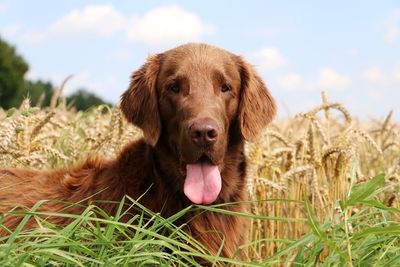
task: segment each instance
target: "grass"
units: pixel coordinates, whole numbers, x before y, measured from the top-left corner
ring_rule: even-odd
[[[141,206],[137,201],[127,198],[120,202],[120,206],[131,202],[132,209],[139,209],[141,213],[125,224],[120,219],[123,215],[121,208],[116,214],[109,215],[94,205],[90,206],[80,215],[59,214],[46,214],[34,210],[44,203],[39,203],[28,212],[24,213],[13,211],[2,216],[24,216],[19,229],[0,239],[0,266],[197,266],[195,259],[203,258],[219,266],[233,265],[260,266],[400,266],[400,203],[399,199],[400,163],[400,126],[391,119],[391,112],[385,119],[362,122],[351,116],[341,104],[329,102],[324,93],[321,106],[291,118],[283,119],[269,126],[258,141],[246,145],[249,162],[248,189],[251,201],[247,203],[250,211],[244,214],[230,214],[249,218],[252,222],[249,243],[237,249],[246,251],[248,257],[242,261],[211,256],[203,246],[174,225],[175,220],[192,209],[201,209],[205,211],[227,213],[223,206],[192,206],[169,218],[163,218]],[[127,142],[140,136],[140,131],[127,123],[122,117],[119,109],[102,106],[78,113],[68,107],[61,101],[59,105],[46,109],[30,106],[26,100],[21,107],[0,113],[0,166],[7,166],[40,168],[69,166],[93,153],[99,153],[109,158],[114,157]],[[45,216],[66,216],[75,218],[70,224],[62,227],[51,224],[45,220]],[[39,228],[28,231],[23,230],[23,223],[32,217],[38,221]]]

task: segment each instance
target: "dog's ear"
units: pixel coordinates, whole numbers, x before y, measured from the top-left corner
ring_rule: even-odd
[[[149,57],[144,65],[138,70],[133,73],[129,88],[125,91],[121,97],[121,109],[128,121],[141,128],[143,131],[146,142],[153,146],[157,143],[161,132],[161,122],[158,107],[158,99],[156,87],[157,76],[160,68],[161,54],[157,54]]]
[[[276,114],[276,105],[274,100],[269,91],[262,80],[258,75],[252,66],[247,63],[240,57],[237,58],[241,77],[241,90],[239,108],[239,122],[242,135],[246,140],[251,140],[258,136],[262,129],[270,123]]]

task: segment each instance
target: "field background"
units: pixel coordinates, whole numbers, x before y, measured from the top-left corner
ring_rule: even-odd
[[[167,219],[155,214],[128,197],[118,202],[120,208],[116,214],[107,214],[92,202],[81,215],[39,212],[46,199],[31,207],[9,207],[11,211],[0,215],[0,232],[8,232],[8,236],[0,236],[0,266],[200,266],[196,260],[200,258],[219,266],[400,266],[400,53],[400,1],[251,1],[213,0],[191,1],[176,0],[130,1],[56,1],[52,0],[30,1],[0,0],[0,169],[12,167],[42,169],[68,167],[94,154],[113,159],[127,143],[141,136],[141,132],[125,121],[117,105],[121,94],[128,86],[131,74],[146,62],[147,57],[189,42],[199,42],[216,45],[244,58],[253,65],[258,75],[267,85],[279,106],[278,117],[262,134],[259,139],[247,144],[249,202],[240,204],[248,206],[248,212],[230,216],[243,216],[251,220],[249,243],[237,249],[245,259],[225,259],[207,252],[204,247],[174,224],[178,218],[193,209],[214,212],[227,213],[223,206],[192,206]],[[2,224],[4,217],[22,216],[20,225],[12,232]],[[53,225],[46,220],[50,216],[72,217],[72,223],[63,226]],[[119,219],[132,209],[141,211],[126,224]],[[29,220],[36,220],[38,228],[27,231],[23,225]],[[0,190],[7,190],[2,184],[0,175]],[[0,198],[0,207],[6,204]]]
[[[39,229],[27,233],[19,229],[0,241],[0,255],[2,266],[19,264],[27,266],[39,265],[44,262],[50,266],[118,266],[136,264],[191,266],[195,264],[190,257],[195,255],[206,258],[218,265],[228,263],[259,266],[269,265],[306,266],[322,265],[327,266],[400,266],[400,205],[399,192],[400,170],[400,125],[392,120],[392,112],[383,120],[360,121],[352,116],[340,103],[331,102],[323,92],[321,105],[291,118],[281,119],[271,124],[257,141],[247,144],[246,149],[249,161],[248,176],[248,190],[251,200],[248,214],[234,215],[251,217],[252,223],[249,244],[241,248],[248,253],[247,263],[212,257],[202,249],[192,250],[184,244],[196,241],[181,240],[184,233],[164,239],[158,235],[160,229],[147,225],[138,218],[141,232],[148,236],[137,239],[139,235],[132,232],[134,244],[121,243],[118,236],[131,226],[116,223],[118,216],[105,217],[106,227],[89,223],[99,212],[76,216],[82,228],[67,226],[64,230],[41,222]],[[84,112],[77,112],[61,99],[47,108],[31,107],[28,99],[18,108],[0,112],[0,167],[28,167],[40,169],[69,166],[84,159],[90,154],[98,154],[112,159],[125,144],[141,136],[141,132],[125,121],[118,107],[98,106]],[[155,220],[166,227],[173,227],[157,215],[151,214]],[[160,247],[172,249],[173,253],[160,252]],[[218,207],[204,207],[217,212],[224,212]],[[34,211],[19,216],[36,216]],[[70,234],[86,232],[85,237]],[[97,243],[94,247],[90,244],[84,245],[86,241]]]

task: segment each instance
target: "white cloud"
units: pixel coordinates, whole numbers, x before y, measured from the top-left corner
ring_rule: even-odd
[[[132,49],[128,49],[124,48],[126,49],[120,49],[110,52],[110,53],[108,57],[110,60],[120,62],[130,62],[133,60],[134,56]]]
[[[350,85],[352,81],[350,77],[346,75],[341,74],[329,67],[325,67],[318,70],[317,75],[307,76],[305,79],[300,73],[290,72],[279,75],[272,79],[277,86],[287,91],[298,91],[307,92],[327,90],[332,90],[338,91],[342,90],[346,88]]]
[[[26,42],[31,44],[44,42],[53,38],[82,36],[97,37],[108,37],[119,32],[124,34],[128,40],[142,42],[153,45],[174,44],[191,41],[196,41],[200,39],[202,35],[213,32],[213,27],[204,23],[197,15],[183,9],[176,5],[160,7],[149,11],[139,18],[130,18],[122,14],[110,4],[102,5],[89,5],[79,9],[74,9],[44,29],[40,30],[29,30],[21,35],[21,41]]]
[[[296,73],[288,73],[278,78],[278,85],[284,89],[293,90],[294,90],[298,89],[302,87],[302,76]]]
[[[381,68],[376,66],[368,68],[368,69],[363,72],[361,77],[370,85],[374,87],[375,88],[382,88],[380,89],[389,88],[396,88],[400,86],[400,65],[394,65],[390,66],[385,66],[385,68]]]
[[[359,55],[360,53],[359,49],[355,48],[349,48],[345,50],[345,54],[351,56],[353,56],[354,57]]]
[[[20,25],[18,24],[13,24],[6,26],[0,30],[2,36],[3,35],[6,39],[10,39],[17,34],[20,30]]]
[[[376,67],[371,67],[364,72],[363,74],[364,80],[365,78],[368,82],[375,83],[381,82],[384,80],[384,76],[383,72],[379,67],[375,66]]]
[[[394,78],[396,81],[400,82],[400,66],[398,66],[394,68],[393,74]]]
[[[272,47],[269,47],[262,49],[256,53],[257,61],[258,61],[261,68],[270,69],[268,70],[275,69],[285,66],[287,62],[281,55],[277,49]]]
[[[348,76],[337,72],[331,68],[327,67],[325,67],[320,69],[319,74],[318,81],[317,79],[316,89],[322,90],[326,89],[333,90],[342,90],[348,87],[351,83],[351,78]]]
[[[22,43],[33,44],[37,44],[42,42],[45,41],[46,37],[47,37],[45,33],[46,32],[42,32],[34,30],[30,30],[28,31],[23,33],[19,38]]]
[[[106,4],[104,5],[92,5],[86,6],[81,9],[74,9],[58,20],[54,22],[45,29],[39,30],[31,30],[27,31],[21,35],[21,41],[31,44],[41,43],[50,39],[53,38],[76,36],[86,36],[107,37],[119,31],[123,30],[126,25],[126,20],[111,4]]]
[[[0,3],[0,14],[4,13],[8,10],[8,6],[4,3]]]
[[[399,30],[396,28],[390,28],[392,29],[388,29],[385,35],[385,42],[388,43],[392,43],[396,40],[398,35],[399,35]]]
[[[389,16],[387,20],[385,21],[383,26],[384,30],[384,38],[385,42],[390,44],[395,42],[398,38],[400,34],[400,9],[395,9]]]
[[[37,73],[33,71],[32,70],[32,69],[29,69],[25,74],[24,78],[30,80],[36,80],[41,78],[37,75]]]
[[[385,102],[386,98],[386,94],[384,92],[376,90],[368,90],[367,92],[367,96],[376,104],[383,104]]]
[[[132,20],[132,24],[128,30],[127,35],[128,39],[134,41],[140,41],[151,45],[168,44],[172,44],[191,41],[197,41],[204,34],[210,33],[214,30],[211,26],[207,25],[195,14],[185,10],[175,5],[171,5],[157,8],[149,11],[141,17]]]
[[[50,26],[49,31],[54,34],[93,34],[97,36],[109,36],[123,28],[125,23],[125,18],[109,4],[103,5],[90,5],[85,7],[81,10],[75,9]]]
[[[266,77],[270,77],[271,81],[281,88],[288,91],[319,91],[327,89],[330,90],[342,90],[348,87],[352,81],[350,76],[340,73],[329,67],[320,68],[316,75],[306,76],[291,70],[291,67],[287,60],[281,55],[277,48],[267,47],[253,54],[256,56],[255,60],[261,69],[267,70]]]

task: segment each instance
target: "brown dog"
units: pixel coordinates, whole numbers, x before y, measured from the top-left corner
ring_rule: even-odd
[[[121,109],[129,121],[143,130],[145,138],[130,143],[115,160],[91,159],[73,168],[43,171],[20,169],[0,169],[0,202],[31,207],[39,200],[62,200],[70,202],[78,202],[86,198],[93,200],[121,200],[125,194],[135,199],[142,195],[140,201],[143,205],[156,212],[161,212],[163,216],[169,216],[191,204],[212,204],[228,202],[238,202],[246,200],[245,184],[246,164],[244,153],[244,141],[254,138],[275,116],[275,102],[260,78],[250,66],[242,58],[217,47],[204,44],[187,44],[151,57],[138,71],[134,72],[130,86],[122,96]],[[247,229],[244,219],[219,213],[205,212],[193,218],[193,214],[189,214],[182,222],[188,222],[187,230],[215,254],[223,243],[222,256],[231,257],[239,245],[244,242]],[[59,211],[66,206],[59,202],[46,202],[40,209],[47,211]],[[6,216],[3,224],[13,229],[22,218]],[[115,211],[115,205],[104,203],[98,205],[111,214]],[[52,222],[61,224],[69,222],[67,218],[51,217]],[[242,205],[232,205],[225,208],[235,211],[244,211]],[[66,212],[75,213],[82,212],[82,208],[73,205]],[[1,204],[0,213],[5,213],[10,208]],[[32,227],[34,222],[29,222],[28,226]]]

